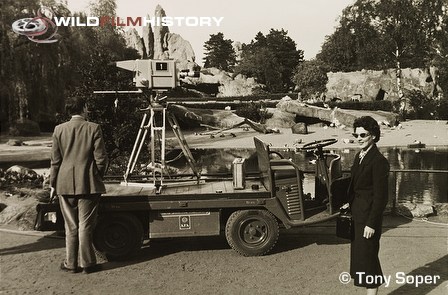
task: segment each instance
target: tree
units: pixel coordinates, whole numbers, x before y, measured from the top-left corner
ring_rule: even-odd
[[[235,70],[236,75],[240,73],[250,77],[254,77],[260,83],[265,84],[268,91],[275,92],[281,92],[289,90],[293,86],[292,77],[294,69],[303,58],[303,51],[296,49],[296,43],[287,35],[287,31],[283,30],[277,30],[271,29],[268,35],[265,36],[259,31],[250,44],[244,44],[240,63]]]
[[[316,58],[324,63],[328,66],[329,70],[335,72],[342,71],[346,72],[356,70],[358,69],[354,66],[356,63],[356,53],[355,48],[352,47],[354,37],[349,28],[343,27],[339,27],[331,36],[327,36],[320,53],[317,54]]]
[[[327,67],[322,61],[316,60],[312,60],[310,61],[305,61],[299,64],[295,70],[293,81],[297,86],[305,97],[309,96],[318,92],[322,93],[326,91],[326,83],[328,82],[328,78],[326,74],[328,72]]]
[[[1,119],[2,127],[13,126],[19,121],[29,119],[38,122],[47,122],[52,120],[54,112],[61,106],[61,97],[67,85],[67,57],[65,53],[71,45],[66,42],[58,42],[50,44],[40,44],[32,42],[25,37],[14,33],[11,29],[11,24],[17,20],[36,15],[40,6],[37,0],[16,1],[6,0],[0,2],[0,56],[2,63],[0,74]],[[66,14],[69,10],[63,5],[51,0],[43,1],[43,5],[52,7],[55,14]],[[66,28],[59,28],[59,33],[64,35]]]
[[[370,0],[359,0],[354,4],[344,9],[341,17],[339,26],[333,34],[327,37],[322,47],[321,51],[316,58],[326,63],[331,71],[354,71],[364,69],[380,69],[386,66],[387,67],[392,65],[390,58],[388,59],[384,51],[384,45],[381,36],[372,23],[376,18],[375,2]]]
[[[448,28],[448,2],[444,0],[358,0],[344,10],[338,27],[332,36],[327,37],[322,49],[316,58],[327,64],[332,71],[349,71],[365,69],[374,69],[395,68],[397,91],[401,103],[400,110],[403,116],[406,112],[406,101],[403,95],[401,76],[401,69],[405,67],[422,68],[437,67],[439,72],[432,96],[437,97],[440,93],[440,89],[448,89],[448,74],[446,70],[448,55],[447,47],[448,39],[446,32]]]
[[[127,48],[120,30],[115,27],[78,27],[60,26],[57,31],[60,36],[58,42],[50,44],[39,44],[29,41],[26,37],[15,34],[11,29],[11,24],[16,20],[36,15],[40,5],[37,0],[27,0],[21,1],[5,0],[0,2],[0,57],[2,64],[0,68],[0,93],[1,121],[2,127],[15,124],[18,120],[29,119],[41,123],[49,123],[44,131],[52,131],[54,123],[59,123],[63,117],[66,98],[75,95],[86,97],[90,108],[89,119],[102,124],[108,151],[112,158],[122,151],[130,151],[133,139],[128,134],[137,133],[140,117],[138,109],[143,101],[125,96],[118,103],[119,108],[113,108],[116,97],[93,95],[94,90],[132,90],[132,73],[118,69],[114,66],[110,66],[110,62],[140,58],[135,50]],[[45,0],[42,5],[50,7],[58,17],[72,15],[66,6],[55,0]],[[100,0],[92,5],[102,8],[101,13],[92,15],[115,15],[115,0]],[[85,19],[84,14],[74,14]]]
[[[228,71],[232,69],[236,62],[236,54],[234,49],[232,45],[233,41],[230,39],[224,39],[223,33],[219,32],[219,33],[210,35],[210,40],[206,41],[204,47],[205,51],[204,66],[206,68],[215,67],[221,70]]]
[[[287,90],[293,86],[292,79],[293,72],[295,68],[303,58],[303,50],[296,50],[296,44],[287,34],[288,32],[282,29],[278,30],[271,29],[269,33],[266,37],[267,48],[273,53],[280,68],[283,85],[284,90]]]
[[[80,95],[87,98],[88,104],[90,109],[89,118],[95,122],[104,126],[103,131],[106,147],[111,158],[115,158],[131,150],[134,138],[128,134],[137,134],[141,114],[137,111],[143,102],[135,97],[101,95],[92,93],[96,90],[135,90],[132,84],[132,73],[118,68],[110,63],[117,61],[141,58],[134,49],[127,48],[120,28],[110,25],[102,27],[73,27],[70,36],[71,42],[77,45],[70,54],[74,59],[72,65],[72,72],[75,78],[66,96]],[[93,15],[101,15],[114,16],[116,7],[115,0],[99,0],[92,3],[90,7]]]
[[[241,61],[237,68],[236,73],[244,75],[250,77],[255,77],[258,83],[266,85],[266,90],[270,92],[283,92],[283,85],[281,77],[282,73],[276,58],[272,51],[265,47],[263,47],[257,50],[244,50],[244,46]]]
[[[425,67],[433,57],[437,46],[441,44],[440,40],[446,36],[446,22],[448,7],[446,0],[386,0],[382,1],[366,0],[357,0],[354,4],[349,6],[343,11],[338,28],[333,35],[327,36],[320,52],[316,58],[327,63],[331,71],[349,71],[365,69],[380,69],[396,67],[398,61],[401,67]]]

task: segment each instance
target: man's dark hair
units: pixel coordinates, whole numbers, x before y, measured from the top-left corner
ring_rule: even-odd
[[[369,133],[375,137],[374,142],[378,142],[380,138],[380,128],[378,122],[373,118],[369,116],[365,116],[354,119],[353,127],[354,131],[357,127],[361,127],[368,131]]]
[[[71,115],[78,115],[83,113],[85,105],[86,105],[86,99],[81,97],[72,97],[67,100],[65,108],[68,114]]]

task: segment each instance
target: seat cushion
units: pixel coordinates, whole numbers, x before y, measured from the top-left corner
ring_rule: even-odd
[[[296,169],[291,165],[273,165],[272,164],[271,169],[273,173],[274,180],[279,179],[283,179],[296,177],[297,175]]]

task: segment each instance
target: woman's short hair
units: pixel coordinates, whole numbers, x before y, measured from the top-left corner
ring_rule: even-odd
[[[77,115],[82,114],[86,105],[86,99],[81,97],[75,96],[76,97],[71,97],[66,101],[66,105],[65,108],[68,114],[71,115]]]
[[[375,119],[370,116],[364,116],[354,119],[353,128],[355,131],[357,127],[361,127],[368,131],[369,133],[375,137],[374,142],[378,142],[380,138],[380,128],[378,123]]]

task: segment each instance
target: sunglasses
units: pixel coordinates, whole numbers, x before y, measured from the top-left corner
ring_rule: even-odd
[[[368,133],[362,133],[358,134],[356,133],[352,133],[353,137],[358,138],[358,135],[360,138],[364,138],[366,137],[371,135]]]

